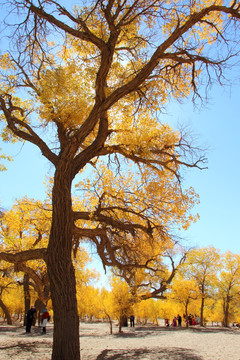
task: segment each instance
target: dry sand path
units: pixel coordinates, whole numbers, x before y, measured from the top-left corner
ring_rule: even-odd
[[[240,360],[240,330],[237,328],[226,329],[218,327],[213,327],[204,328],[196,327],[187,329],[185,328],[170,328],[150,326],[138,326],[134,329],[130,328],[124,328],[122,334],[118,334],[118,329],[114,325],[114,334],[110,336],[108,324],[102,323],[81,323],[80,328],[80,332],[81,360],[193,360]],[[31,334],[25,335],[25,329],[21,326],[12,326],[0,325],[0,360],[50,360],[52,343],[53,325],[49,324],[47,328],[47,335],[41,335],[39,327],[34,327]]]

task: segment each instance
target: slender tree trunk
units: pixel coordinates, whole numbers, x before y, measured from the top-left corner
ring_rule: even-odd
[[[200,325],[203,326],[204,326],[204,319],[203,315],[204,311],[205,300],[204,295],[202,295],[201,304],[201,308],[200,313],[201,311],[200,318]]]
[[[8,325],[12,325],[12,321],[11,316],[7,307],[3,302],[1,298],[0,301],[0,306],[2,309],[4,313]]]
[[[29,276],[28,274],[24,274],[23,284],[24,292],[24,299],[25,311],[24,322],[24,326],[26,326],[27,319],[26,316],[27,313],[30,308],[30,303],[31,299],[30,299],[29,282]]]
[[[121,318],[119,321],[119,333],[123,332],[122,331],[122,327]]]
[[[54,181],[52,203],[53,207],[52,220],[52,224],[49,242],[48,251],[47,264],[54,315],[54,326],[53,345],[52,360],[80,360],[79,330],[79,320],[77,308],[75,275],[71,257],[72,245],[72,214],[71,191],[71,179],[66,179],[67,176],[64,177],[64,171],[57,169],[55,174]]]
[[[189,300],[187,300],[185,304],[185,317],[186,315],[185,319],[186,323],[186,327],[190,326],[189,325],[188,320],[188,308]]]
[[[112,321],[111,317],[107,314],[108,319],[110,327],[110,333],[112,336],[113,330]]]
[[[228,327],[229,310],[229,296],[227,295],[225,304],[224,309],[224,324],[222,324],[226,327]]]
[[[223,298],[223,305],[222,306],[223,314],[222,323],[221,321],[222,326],[225,326],[225,298]]]

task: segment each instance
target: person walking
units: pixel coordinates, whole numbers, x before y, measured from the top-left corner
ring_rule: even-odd
[[[41,314],[41,322],[42,326],[43,334],[46,334],[46,325],[49,320],[49,313],[46,308],[45,308]]]
[[[130,318],[130,326],[133,327],[134,327],[134,315],[131,315]]]
[[[26,315],[27,320],[26,323],[26,333],[30,333],[31,331],[31,327],[33,323],[36,312],[36,310],[34,306],[31,306],[31,307],[28,311]]]

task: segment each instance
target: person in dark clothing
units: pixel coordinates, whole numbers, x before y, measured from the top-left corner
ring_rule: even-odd
[[[182,317],[178,314],[177,318],[178,322],[178,326],[181,327],[182,321]]]
[[[36,312],[36,310],[34,306],[32,306],[28,311],[26,315],[27,319],[26,326],[26,333],[30,333],[31,331],[31,327],[33,323]]]
[[[133,327],[134,327],[134,317],[132,314],[130,317],[130,326]]]

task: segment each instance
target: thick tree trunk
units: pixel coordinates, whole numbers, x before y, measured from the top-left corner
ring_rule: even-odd
[[[54,182],[52,202],[53,206],[52,221],[52,226],[50,236],[48,249],[47,264],[54,315],[54,328],[53,345],[52,360],[80,360],[79,330],[79,321],[77,308],[75,275],[71,257],[72,245],[72,214],[71,191],[71,180],[67,180],[62,171],[56,170]]]
[[[0,298],[0,306],[2,309],[4,313],[6,320],[7,318],[7,323],[8,325],[12,325],[12,321],[11,316],[7,307]]]

